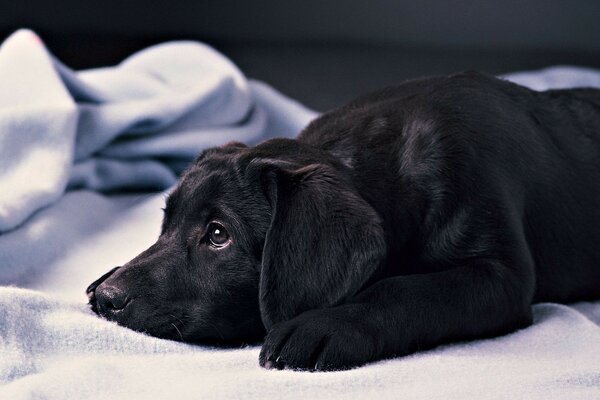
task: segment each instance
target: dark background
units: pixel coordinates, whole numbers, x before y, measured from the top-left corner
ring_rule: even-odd
[[[151,44],[172,39],[197,39],[209,43],[233,59],[248,76],[266,81],[285,93],[318,110],[326,110],[366,91],[414,77],[473,69],[497,74],[522,69],[532,69],[559,64],[573,64],[600,68],[600,0],[457,0],[378,0],[232,1],[146,1],[130,0],[95,2],[78,0],[54,1],[0,1],[0,33],[4,37],[21,26],[36,30],[54,53],[68,65],[76,69],[115,64],[132,52]]]

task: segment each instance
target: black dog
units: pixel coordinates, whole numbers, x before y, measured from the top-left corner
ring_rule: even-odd
[[[176,340],[229,342],[259,340],[266,334],[259,361],[265,367],[327,370],[348,368],[379,359],[403,355],[443,343],[502,335],[532,323],[531,303],[544,301],[565,302],[600,297],[600,90],[582,89],[537,92],[479,73],[466,73],[412,81],[366,96],[313,121],[296,140],[273,139],[251,148],[237,142],[203,152],[168,198],[161,235],[156,243],[130,262],[102,277],[87,289],[93,308],[101,315],[133,329]]]

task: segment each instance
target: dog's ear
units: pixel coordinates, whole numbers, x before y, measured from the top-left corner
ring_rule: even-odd
[[[334,305],[353,295],[378,271],[386,252],[382,222],[375,210],[359,195],[348,180],[332,167],[322,164],[313,164],[301,167],[279,162],[271,162],[267,168],[263,168],[262,179],[263,187],[272,207],[272,221],[266,237],[263,253],[259,291],[261,316],[266,329],[281,321],[288,320],[307,310]]]

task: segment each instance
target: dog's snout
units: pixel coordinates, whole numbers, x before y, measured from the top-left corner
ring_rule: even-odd
[[[130,299],[124,291],[114,286],[102,284],[95,289],[95,297],[98,311],[107,316],[109,316],[113,313],[124,309],[128,304]]]
[[[112,269],[103,275],[87,287],[86,292],[87,296],[91,301],[97,287],[99,286],[106,280],[116,271],[122,267],[118,266]]]

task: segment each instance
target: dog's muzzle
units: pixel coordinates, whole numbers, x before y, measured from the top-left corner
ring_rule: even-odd
[[[103,275],[89,286],[86,291],[92,311],[109,319],[114,316],[114,313],[123,310],[129,302],[127,294],[120,289],[110,285],[103,284],[119,267],[115,267]]]

